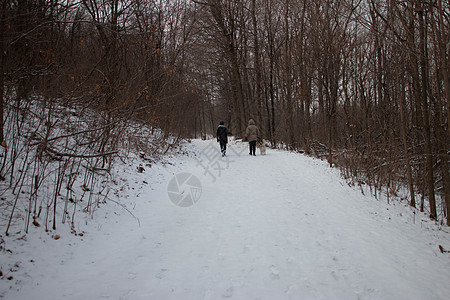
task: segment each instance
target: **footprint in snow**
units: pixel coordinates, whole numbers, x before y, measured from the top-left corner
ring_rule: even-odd
[[[335,271],[333,270],[332,272],[331,270],[331,274],[333,278],[337,281],[339,280],[339,278]]]
[[[288,258],[287,259],[286,261],[290,264],[291,264],[295,263],[297,259],[295,259],[297,258],[292,256]]]
[[[246,254],[250,252],[251,252],[251,251],[253,248],[253,246],[249,245],[245,245],[242,251],[242,253]]]
[[[233,295],[234,289],[232,286],[228,288],[227,289],[223,294],[222,296],[225,298],[231,298]]]
[[[121,297],[119,297],[120,300],[123,299],[130,299],[132,294],[136,292],[135,290],[131,289],[130,289],[124,293]]]
[[[270,268],[270,276],[273,280],[277,280],[280,279],[279,271],[277,267],[274,265],[273,264]]]
[[[155,276],[156,278],[161,279],[165,277],[166,276],[165,274],[167,270],[168,269],[161,269],[160,272],[158,272]]]

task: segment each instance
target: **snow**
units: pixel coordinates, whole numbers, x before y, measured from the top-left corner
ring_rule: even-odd
[[[154,164],[142,173],[136,171],[139,160],[116,166],[115,175],[117,183],[114,201],[100,207],[93,218],[79,219],[78,230],[83,236],[71,234],[69,229],[61,224],[56,232],[46,233],[39,227],[26,236],[20,235],[3,236],[5,250],[0,254],[3,276],[0,282],[0,298],[9,299],[266,299],[447,299],[450,292],[450,254],[439,252],[439,245],[448,250],[450,246],[449,227],[441,228],[400,201],[393,201],[389,206],[384,199],[371,197],[369,189],[351,186],[339,177],[339,170],[328,168],[325,162],[299,154],[268,149],[266,156],[249,157],[246,143],[233,142],[228,146],[227,157],[221,159],[218,145],[213,141],[192,140],[190,147],[195,155],[174,157],[170,164]],[[170,181],[180,184],[180,196],[187,195],[191,186],[192,204],[180,206],[171,201],[168,190],[173,188]],[[194,176],[184,182],[185,176],[173,177],[184,172]],[[51,237],[57,234],[61,236],[57,241]]]

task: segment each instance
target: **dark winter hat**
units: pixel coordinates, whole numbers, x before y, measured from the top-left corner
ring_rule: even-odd
[[[224,121],[220,121],[219,125],[224,125]]]

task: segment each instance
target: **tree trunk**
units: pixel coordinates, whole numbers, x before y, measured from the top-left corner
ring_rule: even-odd
[[[285,67],[284,82],[286,89],[286,108],[285,115],[287,126],[286,130],[288,134],[286,138],[287,138],[287,142],[288,150],[295,150],[296,146],[294,135],[294,126],[293,117],[294,111],[292,103],[293,102],[292,91],[291,58],[291,46],[290,41],[291,39],[289,27],[289,0],[285,0],[285,13],[284,18],[285,16],[285,50]]]
[[[237,53],[234,38],[234,29],[232,24],[230,29],[227,28],[224,22],[224,17],[221,4],[215,0],[214,4],[210,5],[212,15],[219,29],[221,30],[225,48],[225,51],[231,67],[231,80],[233,96],[235,100],[235,107],[237,118],[237,132],[234,134],[239,137],[243,136],[245,129],[246,121],[246,117],[242,84]],[[230,16],[229,23],[233,24],[232,16]]]
[[[6,40],[5,42],[6,37],[5,32],[6,28],[5,24],[6,14],[6,1],[2,1],[0,17],[0,146],[6,146],[6,143],[4,139],[4,100],[5,102],[4,95],[4,75],[6,70],[5,66],[6,62],[5,56]],[[0,176],[1,179],[1,173]]]
[[[404,75],[399,76],[399,72],[397,69],[397,86],[400,90],[400,93],[398,93],[400,97],[399,103],[400,105],[401,131],[402,136],[403,148],[406,162],[407,176],[409,188],[411,198],[410,205],[416,208],[414,187],[412,175],[410,160],[408,148],[407,137],[407,122],[405,112],[406,101],[405,88],[403,82],[403,80],[401,86],[399,78],[404,78]]]
[[[255,85],[256,89],[255,94],[256,99],[252,99],[256,102],[257,109],[259,113],[258,118],[261,125],[262,123],[262,112],[261,114],[262,108],[262,76],[260,58],[259,42],[258,35],[258,30],[256,14],[256,0],[252,0],[251,4],[252,24],[253,35],[254,47],[254,56],[255,78],[256,82]]]
[[[418,17],[419,15],[420,46],[419,46],[421,53],[421,71],[422,91],[421,95],[423,118],[423,130],[425,146],[426,165],[427,177],[427,184],[431,218],[437,219],[436,205],[433,170],[433,159],[431,145],[430,123],[429,119],[428,98],[428,85],[427,62],[427,46],[425,32],[425,25],[426,17],[423,10],[422,1],[419,6]]]
[[[440,71],[441,69],[444,91],[447,104],[447,128],[440,128],[443,133],[443,145],[440,158],[442,166],[441,165],[444,181],[444,189],[446,206],[447,220],[447,225],[450,226],[450,177],[448,173],[449,169],[448,164],[448,148],[450,144],[450,137],[449,139],[450,131],[450,85],[449,64],[446,45],[446,41],[448,40],[448,31],[444,24],[444,12],[442,6],[442,1],[438,0],[438,29],[434,21],[434,30],[436,35],[439,49],[441,66]],[[441,124],[445,124],[445,116],[440,114],[442,119]]]

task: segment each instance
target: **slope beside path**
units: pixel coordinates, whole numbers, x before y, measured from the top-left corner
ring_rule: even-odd
[[[245,144],[234,143],[229,146],[227,158],[220,158],[215,142],[193,140],[192,145],[196,155],[192,157],[177,157],[171,165],[155,166],[138,175],[132,166],[117,171],[117,178],[121,183],[121,200],[136,218],[124,210],[99,212],[96,219],[90,221],[84,239],[67,235],[56,241],[47,238],[46,234],[30,236],[19,257],[23,271],[21,280],[0,294],[9,299],[321,299],[446,299],[450,293],[450,256],[439,252],[439,245],[450,248],[450,235],[418,216],[414,221],[412,211],[403,204],[389,205],[370,196],[364,196],[358,188],[350,187],[340,178],[337,170],[328,168],[324,162],[301,155],[268,149],[266,156],[249,157]],[[172,201],[195,199],[188,208],[175,205]],[[3,280],[1,287],[6,288]]]

